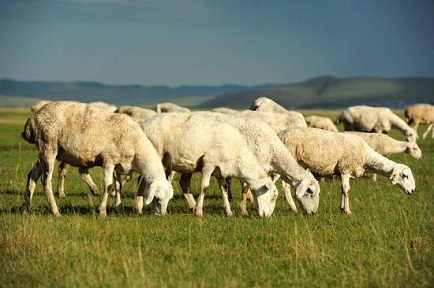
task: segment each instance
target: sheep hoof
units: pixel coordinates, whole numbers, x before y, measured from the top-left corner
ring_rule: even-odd
[[[60,198],[65,198],[66,197],[65,193],[59,193],[58,196]]]
[[[101,218],[106,218],[107,216],[107,212],[105,211],[100,210],[99,215]]]
[[[61,217],[60,211],[59,213],[58,211],[52,214],[56,217],[56,218]]]
[[[203,216],[203,215],[202,211],[196,211],[196,216],[200,218],[204,217]]]
[[[241,213],[242,216],[249,216],[249,214],[247,210],[242,210]]]

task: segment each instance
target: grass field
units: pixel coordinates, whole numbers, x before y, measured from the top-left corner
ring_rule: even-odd
[[[419,142],[424,155],[420,161],[404,154],[391,156],[392,160],[410,165],[416,180],[416,190],[410,197],[382,176],[376,183],[367,177],[352,180],[351,206],[352,215],[342,215],[339,209],[341,191],[339,178],[327,179],[321,183],[321,200],[318,214],[311,216],[291,212],[280,194],[274,215],[269,219],[261,219],[256,216],[253,204],[249,205],[250,217],[240,217],[238,206],[240,195],[236,194],[232,206],[236,215],[230,218],[226,217],[222,208],[222,200],[215,182],[205,200],[204,217],[200,219],[189,213],[177,183],[174,184],[175,196],[169,204],[169,215],[162,217],[153,216],[148,206],[142,216],[135,215],[132,208],[136,184],[132,181],[126,185],[123,197],[125,215],[117,216],[113,206],[114,200],[109,201],[108,218],[98,218],[97,209],[100,198],[91,195],[75,168],[69,169],[66,181],[66,198],[56,199],[63,217],[56,218],[51,215],[40,183],[36,190],[30,215],[22,216],[19,212],[26,183],[26,176],[37,157],[36,149],[19,138],[26,118],[30,113],[26,110],[1,108],[0,113],[0,225],[0,287],[251,287],[434,287],[434,139],[428,138]],[[102,168],[94,168],[90,172],[102,190]],[[315,114],[335,116],[336,111],[315,111]],[[198,191],[199,179],[197,174],[193,182],[194,191]],[[233,181],[235,192],[240,190],[238,181]],[[392,136],[402,139],[401,135],[394,132]],[[57,184],[55,176],[54,191]]]

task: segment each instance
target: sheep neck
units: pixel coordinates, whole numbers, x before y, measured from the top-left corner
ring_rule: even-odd
[[[366,171],[367,172],[371,172],[380,174],[389,178],[392,173],[396,163],[389,159],[379,154],[369,147],[366,147],[367,151],[366,163],[365,163],[364,167]]]

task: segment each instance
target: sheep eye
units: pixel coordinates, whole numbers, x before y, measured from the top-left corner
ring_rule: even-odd
[[[401,174],[403,179],[408,179],[408,175],[405,174]]]

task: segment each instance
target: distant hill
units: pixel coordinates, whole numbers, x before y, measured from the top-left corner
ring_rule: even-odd
[[[251,105],[254,99],[261,96],[265,96],[274,100],[283,106],[288,109],[337,109],[360,104],[376,106],[386,106],[391,108],[400,109],[404,108],[413,103],[434,103],[434,78],[399,78],[391,79],[367,77],[340,78],[329,76],[323,76],[299,83],[276,85],[259,89],[238,92],[221,95],[201,104],[202,108],[210,108],[224,106],[228,107],[245,109]]]
[[[346,78],[339,78],[331,76],[321,76],[304,82],[289,84],[269,84],[250,86],[237,85],[207,86],[181,86],[177,87],[161,86],[123,85],[108,85],[96,82],[30,82],[0,79],[0,106],[16,106],[25,107],[41,99],[50,100],[73,100],[85,102],[103,101],[117,105],[133,105],[145,107],[151,107],[160,102],[170,102],[194,109],[208,109],[218,107],[228,107],[238,109],[247,109],[257,97],[264,96],[269,97],[288,109],[338,109],[353,105],[362,104],[376,106],[385,106],[397,109],[402,109],[413,103],[434,103],[434,78],[423,77],[401,78],[356,77]]]

